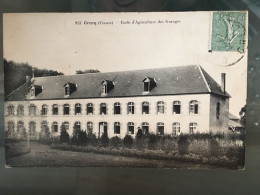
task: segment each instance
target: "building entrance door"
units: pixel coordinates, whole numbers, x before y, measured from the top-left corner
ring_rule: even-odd
[[[107,122],[100,122],[99,125],[99,130],[98,137],[100,138],[101,137],[103,133],[107,133]]]

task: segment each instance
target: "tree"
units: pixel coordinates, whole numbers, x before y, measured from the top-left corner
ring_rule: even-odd
[[[61,143],[69,143],[69,135],[67,131],[64,123],[62,123],[61,127],[60,142]]]
[[[101,139],[101,143],[102,147],[107,147],[109,144],[109,140],[107,132],[106,131],[102,134]]]
[[[120,143],[121,145],[121,139],[117,136],[115,136],[111,138],[111,146],[115,147],[115,148],[119,147]]]
[[[32,69],[34,69],[34,76],[37,77],[50,76],[63,75],[63,73],[52,70],[43,69],[39,69],[35,67],[33,67],[26,62],[27,63],[18,63],[13,61],[9,61],[5,59],[4,60],[4,70],[5,78],[4,76],[5,92],[6,96],[16,89],[21,86],[26,82],[26,76],[28,76],[32,75]]]
[[[184,134],[181,134],[178,139],[177,144],[178,142],[178,151],[180,155],[183,155],[188,154],[188,150],[190,142],[189,139],[188,135]]]
[[[243,106],[245,107],[242,107],[239,113],[241,119],[240,122],[244,129],[246,128],[246,119],[247,105]]]
[[[143,132],[141,128],[139,126],[138,129],[136,136],[136,146],[138,149],[142,149],[143,145],[143,138],[142,140],[143,136]]]
[[[97,69],[89,69],[82,71],[83,70],[78,70],[77,69],[76,74],[84,74],[93,73],[97,73],[101,72]]]
[[[133,142],[133,137],[132,139],[131,135],[126,135],[123,140],[123,144],[125,146],[123,147],[132,148]]]

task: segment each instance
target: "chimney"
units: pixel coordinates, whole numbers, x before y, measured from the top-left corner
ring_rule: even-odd
[[[26,83],[30,83],[31,81],[31,76],[26,76]]]
[[[225,73],[221,73],[221,89],[224,94],[227,92],[225,90],[226,86],[226,74]]]

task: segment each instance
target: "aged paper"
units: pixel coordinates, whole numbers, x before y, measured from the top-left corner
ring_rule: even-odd
[[[212,11],[208,12],[144,13],[38,13],[4,14],[4,38],[5,78],[5,127],[7,146],[6,164],[11,167],[22,166],[96,166],[141,167],[204,168],[244,168],[245,125],[243,121],[243,108],[246,104],[246,91],[248,28],[248,18],[247,11]]]

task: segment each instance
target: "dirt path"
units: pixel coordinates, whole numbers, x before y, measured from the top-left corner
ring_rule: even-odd
[[[6,160],[6,164],[12,167],[104,167],[102,166],[111,167],[150,167],[184,168],[204,169],[207,168],[211,169],[214,168],[219,168],[211,165],[204,165],[198,164],[188,163],[177,161],[154,160],[146,159],[142,159],[129,157],[106,155],[104,154],[86,153],[70,151],[65,151],[54,149],[50,149],[49,146],[36,143],[31,143],[31,152],[23,155],[14,157]]]

